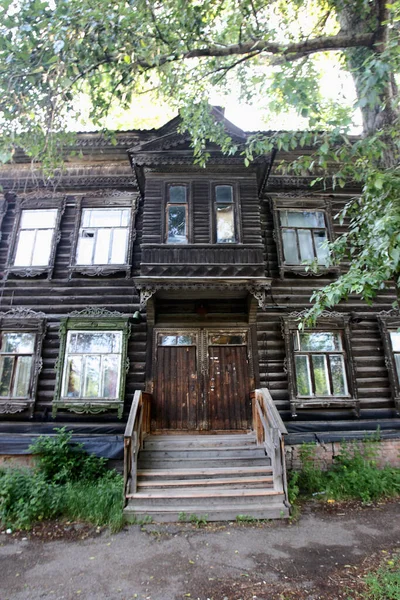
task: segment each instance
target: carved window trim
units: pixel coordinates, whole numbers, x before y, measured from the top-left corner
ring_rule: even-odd
[[[293,332],[298,331],[299,321],[303,315],[302,313],[292,313],[287,316],[282,318],[282,331],[285,343],[287,375],[290,400],[290,405],[292,416],[296,418],[298,409],[317,407],[336,407],[355,408],[358,417],[360,408],[357,392],[355,366],[352,353],[351,344],[350,316],[337,313],[331,313],[325,312],[318,321],[317,325],[313,328],[306,328],[304,332],[316,332],[320,331],[337,332],[341,333],[342,342],[345,367],[349,396],[341,397],[329,396],[314,398],[301,397],[297,395],[295,363],[295,354],[293,342]]]
[[[62,216],[65,210],[66,202],[66,197],[56,198],[16,199],[14,221],[13,228],[11,234],[7,264],[5,272],[5,278],[12,274],[22,277],[33,277],[47,273],[47,277],[50,281],[53,273],[57,246],[60,241],[61,237],[60,225]],[[57,212],[49,260],[48,265],[40,266],[15,266],[14,262],[17,250],[21,219],[23,210],[51,210],[56,208]]]
[[[124,272],[127,279],[131,277],[133,250],[133,246],[136,239],[136,217],[139,206],[139,198],[137,194],[120,192],[113,195],[110,191],[110,197],[99,192],[98,197],[94,196],[87,196],[76,199],[76,213],[74,230],[72,234],[71,255],[69,270],[70,278],[76,273],[89,276],[107,276],[115,273]],[[123,209],[123,208],[131,210],[128,234],[126,262],[119,264],[89,265],[80,265],[76,264],[76,259],[83,209],[108,209],[110,208]]]
[[[120,313],[97,309],[89,309],[79,312],[75,312],[71,316],[61,319],[59,332],[60,338],[60,349],[55,368],[57,373],[52,413],[54,418],[59,410],[66,410],[78,414],[98,414],[110,410],[117,410],[118,419],[122,418],[124,405],[126,381],[126,374],[129,370],[128,351],[128,342],[131,331],[131,326],[129,322],[129,317],[124,316]],[[118,398],[114,400],[105,399],[75,398],[61,397],[65,360],[67,349],[67,339],[69,331],[86,331],[90,332],[103,331],[114,331],[122,333],[122,339],[120,371],[120,384]]]
[[[43,366],[42,355],[42,348],[43,342],[46,332],[46,322],[44,313],[40,312],[36,312],[27,308],[15,308],[5,312],[0,312],[0,331],[6,333],[10,332],[27,333],[31,333],[35,334],[35,340],[29,386],[29,393],[27,397],[22,399],[11,397],[0,397],[0,414],[14,414],[27,411],[29,416],[32,417],[36,398],[38,378]]]
[[[240,191],[238,182],[233,182],[230,180],[219,180],[211,182],[211,209],[212,213],[211,217],[212,229],[212,237],[209,243],[216,244],[222,248],[231,247],[242,243],[242,221],[241,214]],[[216,188],[219,186],[228,186],[232,188],[233,196],[234,217],[235,235],[235,242],[217,242],[217,222],[216,209],[217,205],[216,196]]]
[[[303,276],[321,276],[327,273],[340,273],[340,267],[336,265],[327,266],[319,265],[317,273],[309,268],[307,271],[307,265],[289,265],[285,264],[284,251],[282,235],[282,228],[280,220],[280,212],[284,210],[292,211],[306,210],[311,212],[316,211],[324,213],[326,228],[329,242],[334,240],[334,233],[332,221],[332,213],[331,204],[328,199],[322,198],[296,197],[294,198],[271,198],[271,205],[273,214],[274,230],[274,238],[276,242],[280,275],[283,280],[286,273],[294,273]]]
[[[163,244],[169,247],[185,247],[193,242],[193,225],[192,221],[193,209],[192,199],[193,195],[191,182],[187,181],[182,181],[168,180],[164,185],[161,222],[162,226],[161,230],[162,240]],[[174,186],[181,186],[186,188],[186,203],[182,203],[181,205],[186,207],[186,243],[179,244],[179,243],[168,242],[167,238],[168,236],[168,205],[174,205],[174,202],[169,203],[169,189]]]
[[[2,238],[2,227],[3,221],[7,211],[8,206],[8,202],[6,198],[4,197],[0,197],[0,242]]]
[[[385,357],[385,363],[388,371],[389,379],[391,385],[392,395],[397,413],[400,413],[400,377],[397,372],[392,345],[390,338],[390,333],[400,329],[400,313],[393,309],[392,311],[384,312],[378,315],[378,321],[382,337]]]

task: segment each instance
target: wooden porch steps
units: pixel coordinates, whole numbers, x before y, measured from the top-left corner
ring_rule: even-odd
[[[264,448],[257,445],[254,433],[243,434],[209,435],[151,435],[144,438],[143,449],[139,452],[137,478],[137,489],[126,494],[127,504],[124,513],[126,521],[135,522],[151,517],[156,522],[165,522],[190,519],[191,514],[211,520],[234,520],[239,514],[260,519],[288,517],[289,513],[283,491],[274,489],[274,481],[270,458],[266,456]]]

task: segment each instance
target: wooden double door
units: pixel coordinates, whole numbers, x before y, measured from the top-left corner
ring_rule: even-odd
[[[152,430],[216,431],[248,429],[251,425],[250,372],[247,330],[196,329],[186,330],[156,329],[155,334],[153,375],[154,383],[152,410]]]

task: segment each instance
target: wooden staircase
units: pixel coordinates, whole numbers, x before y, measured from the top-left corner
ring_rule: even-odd
[[[281,439],[276,435],[277,446],[273,441],[273,432],[268,443],[259,443],[260,423],[255,419],[255,431],[247,434],[183,435],[151,435],[145,430],[149,428],[144,424],[149,414],[149,396],[138,392],[135,414],[128,421],[125,439],[125,493],[126,503],[124,514],[126,521],[135,522],[150,519],[157,522],[167,522],[203,518],[211,521],[234,520],[239,515],[261,519],[289,517],[284,467],[277,463],[276,453],[281,454]]]

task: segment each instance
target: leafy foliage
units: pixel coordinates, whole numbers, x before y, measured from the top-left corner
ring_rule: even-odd
[[[36,469],[16,469],[0,470],[0,521],[9,526],[28,529],[37,521],[59,517],[84,520],[98,525],[107,524],[115,531],[122,527],[122,510],[123,486],[122,477],[114,471],[106,470],[105,460],[86,453],[79,444],[71,444],[71,435],[62,427],[54,438],[41,436],[31,449],[38,457]]]
[[[379,470],[376,465],[377,445],[375,440],[367,440],[363,442],[343,443],[332,467],[326,471],[322,471],[315,463],[315,444],[304,444],[301,449],[300,456],[302,467],[300,471],[292,474],[289,484],[289,490],[291,502],[295,501],[299,495],[307,496],[314,495],[326,499],[340,500],[349,499],[358,499],[364,502],[370,502],[385,497],[400,496],[400,469],[387,466]]]

